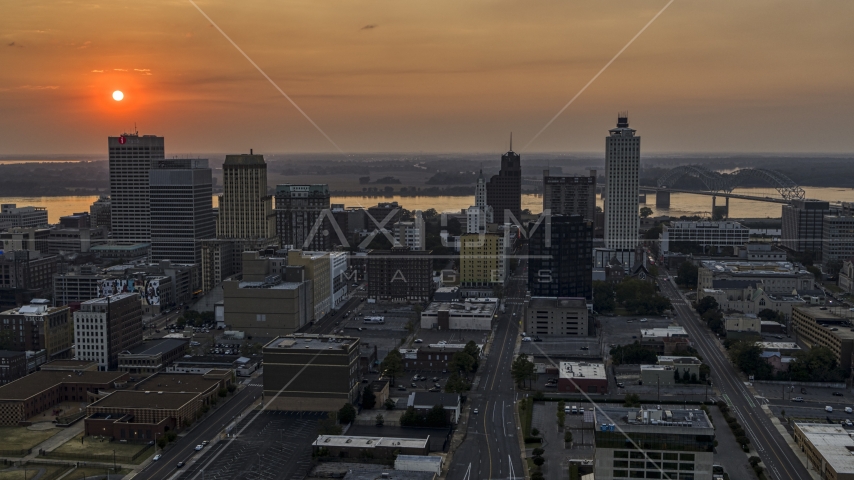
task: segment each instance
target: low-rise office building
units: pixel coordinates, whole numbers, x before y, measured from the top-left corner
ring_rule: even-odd
[[[664,226],[661,235],[661,252],[668,252],[672,243],[684,243],[697,244],[704,247],[717,247],[718,251],[723,247],[738,248],[748,243],[749,237],[749,229],[740,223],[731,221],[674,221]]]
[[[422,439],[377,437],[366,437],[339,435],[320,435],[312,444],[314,456],[328,456],[342,458],[351,458],[355,459],[362,458],[384,459],[391,460],[401,454],[406,455],[427,455],[429,451],[429,437]]]
[[[447,370],[454,354],[465,349],[466,344],[432,344],[413,349],[400,348],[399,350],[403,358],[404,368],[407,371],[415,371],[438,372]],[[482,345],[477,346],[482,350]]]
[[[88,371],[71,372],[67,371],[37,371],[0,387],[0,425],[13,426],[64,402],[82,402],[89,403],[96,398],[99,391],[112,389],[125,386],[128,376],[127,372],[110,372]]]
[[[492,327],[492,322],[497,312],[499,299],[495,298],[468,298],[460,302],[432,302],[421,314],[421,328],[444,330],[482,330],[489,331]]]
[[[854,216],[825,215],[823,219],[823,233],[821,239],[822,244],[821,251],[821,257],[823,262],[829,262],[849,260],[854,256]]]
[[[810,465],[822,479],[848,480],[854,479],[854,441],[847,430],[839,425],[832,425],[824,423],[816,423],[794,422],[794,439],[797,445],[806,456]]]
[[[0,229],[15,227],[35,227],[48,225],[48,213],[46,207],[41,207],[29,206],[19,207],[15,204],[2,204],[0,207]]]
[[[546,335],[587,336],[593,334],[593,329],[590,323],[590,318],[586,299],[579,297],[572,298],[550,297],[531,297],[525,304],[524,310],[526,331],[531,336]]]
[[[428,413],[434,406],[441,406],[444,410],[446,414],[446,418],[449,424],[454,424],[458,423],[461,413],[461,399],[459,394],[451,393],[429,392],[411,392],[407,400],[407,408],[412,407],[418,412],[424,414]]]
[[[797,291],[809,291],[815,289],[815,277],[801,265],[788,262],[776,261],[766,261],[762,262],[705,260],[700,262],[698,274],[698,291],[715,288],[713,281],[722,280],[744,280],[762,284],[764,291],[773,294],[791,294]]]
[[[361,389],[360,357],[359,338],[339,336],[304,334],[294,334],[276,338],[263,347],[264,378],[264,397],[276,399],[270,401],[268,408],[275,410],[296,411],[336,411],[347,403],[357,403]],[[283,389],[285,385],[289,385],[288,389]]]
[[[730,313],[724,315],[724,321],[727,338],[733,340],[760,339],[762,328],[761,321],[756,315],[752,314]]]
[[[608,383],[606,371],[604,364],[599,363],[577,362],[560,362],[559,367],[559,374],[557,387],[559,392],[580,393],[591,393],[606,394],[608,391]]]
[[[97,298],[82,303],[79,310],[74,313],[74,329],[75,355],[77,359],[97,362],[100,370],[115,370],[118,366],[118,354],[140,344],[143,338],[142,325],[142,309],[138,295],[134,293],[120,293],[103,298]]]
[[[699,379],[699,370],[702,362],[695,357],[687,357],[659,356],[656,365],[640,365],[641,380],[644,385],[661,386],[672,386],[684,381],[697,382]]]
[[[70,310],[67,306],[51,307],[48,299],[33,299],[29,304],[8,310],[0,313],[0,328],[9,332],[10,349],[17,351],[46,351],[47,361],[71,357],[73,342],[73,331]]]
[[[812,306],[808,307],[797,307],[793,309],[792,316],[793,328],[796,335],[810,347],[823,346],[829,348],[834,354],[841,368],[850,369],[852,364],[851,359],[854,348],[854,333],[847,325],[847,320],[834,314],[825,307]]]
[[[147,341],[118,354],[118,371],[125,371],[134,376],[148,376],[165,370],[171,363],[184,355],[188,346],[188,340],[166,338]]]
[[[634,478],[691,478],[695,480],[713,480],[712,469],[714,452],[715,432],[710,420],[702,410],[663,410],[631,409],[607,406],[594,409],[594,425],[598,426],[594,432],[594,473],[596,480],[612,480]],[[635,449],[634,445],[642,446],[642,450]]]
[[[45,298],[50,295],[52,284],[52,277],[56,272],[60,257],[55,255],[47,255],[28,250],[6,251],[0,252],[0,309],[7,309],[23,305],[35,298]]]
[[[691,344],[688,334],[684,327],[671,325],[671,326],[664,328],[641,329],[640,344],[649,348],[662,355],[669,355],[681,350],[686,350]]]

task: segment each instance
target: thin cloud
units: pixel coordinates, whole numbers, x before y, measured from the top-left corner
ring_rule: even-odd
[[[125,69],[112,69],[115,71],[126,72],[129,70]]]
[[[17,88],[27,90],[55,90],[59,88],[59,86],[47,85],[44,86],[40,85],[24,85]]]
[[[374,29],[378,26],[374,24],[370,24],[362,27],[360,30],[369,30]]]
[[[139,72],[143,75],[151,75],[151,73],[150,69],[139,69],[135,68],[134,70],[135,72]]]
[[[91,73],[102,73],[105,71],[103,70],[92,70]]]

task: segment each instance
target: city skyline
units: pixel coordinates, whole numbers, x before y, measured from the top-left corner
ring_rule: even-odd
[[[237,7],[214,1],[198,4],[345,152],[504,152],[508,132],[515,132],[520,146],[525,144],[668,2],[660,1],[617,10],[599,4],[530,6],[502,2],[492,5],[431,4],[388,7],[383,4],[298,4],[284,10],[265,2]],[[251,146],[260,152],[335,152],[335,148],[273,88],[191,4],[182,2],[119,3],[107,8],[44,1],[11,6],[4,17],[3,62],[11,67],[0,74],[0,100],[7,110],[0,132],[5,154],[99,153],[99,139],[134,127],[173,139],[169,150],[177,153],[202,151],[239,152]],[[852,72],[844,54],[852,36],[843,20],[854,7],[838,0],[820,10],[794,2],[770,9],[764,2],[745,4],[729,1],[712,5],[674,3],[522,154],[540,152],[601,152],[601,126],[613,123],[614,111],[627,110],[649,138],[644,150],[652,153],[759,152],[843,153],[852,150],[854,139],[832,134],[843,119]],[[114,90],[125,92],[121,103],[111,99]],[[134,28],[127,28],[124,16],[134,17]]]

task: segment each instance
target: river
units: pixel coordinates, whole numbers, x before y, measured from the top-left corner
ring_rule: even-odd
[[[457,212],[473,203],[473,196],[456,196],[414,197],[393,195],[376,197],[352,196],[333,196],[330,202],[352,206],[370,207],[380,202],[397,201],[401,206],[410,210],[433,208],[441,212]],[[95,196],[62,196],[58,197],[0,197],[0,203],[6,204],[11,203],[21,206],[39,206],[48,208],[49,222],[58,223],[59,217],[77,212],[89,212],[89,206],[99,197]],[[711,197],[684,193],[672,193],[671,198],[671,209],[659,209],[655,207],[654,194],[649,194],[647,206],[651,208],[655,215],[664,215],[677,216],[703,214],[708,215],[711,210]],[[733,199],[730,202],[730,218],[780,218],[782,204]],[[844,201],[854,201],[854,190],[834,187],[803,187],[808,198],[814,198],[833,202]],[[542,196],[527,194],[522,196],[522,208],[537,213],[542,212]],[[736,190],[738,194],[777,197],[776,192],[767,188],[745,188]],[[217,198],[213,197],[213,205],[217,206]],[[723,199],[718,199],[718,205],[723,205]],[[602,207],[602,198],[596,201]]]

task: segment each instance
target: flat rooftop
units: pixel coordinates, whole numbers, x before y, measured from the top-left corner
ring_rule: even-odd
[[[135,409],[167,409],[171,410],[179,408],[194,400],[198,397],[198,393],[181,393],[161,391],[118,390],[97,401],[90,405],[90,407],[122,408]]]
[[[419,439],[403,438],[369,437],[338,435],[319,435],[313,444],[315,446],[360,448],[374,448],[378,447],[401,448],[426,448],[429,444],[429,438]]]
[[[585,298],[577,297],[532,297],[529,303],[529,309],[538,308],[568,308],[587,309],[587,302]]]
[[[762,275],[790,275],[803,273],[805,274],[810,273],[802,267],[793,263],[784,261],[732,261],[710,260],[705,260],[701,262],[701,266],[717,273],[729,273],[737,275],[741,274]]]
[[[293,282],[285,282],[283,281],[278,283],[252,282],[246,282],[242,281],[238,283],[238,288],[268,289],[281,290],[295,290],[300,287],[301,283]]]
[[[664,407],[660,410],[653,408],[628,408],[622,407],[598,406],[594,409],[596,430],[601,430],[603,424],[612,424],[627,432],[639,432],[655,430],[662,427],[675,430],[672,433],[679,433],[679,429],[684,432],[688,429],[706,429],[713,435],[714,429],[705,412],[699,409],[677,409]],[[695,431],[685,432],[695,434],[700,433]]]
[[[183,340],[168,338],[160,339],[148,341],[129,350],[120,353],[126,355],[157,355],[166,353],[173,350],[186,347],[188,344],[188,340]]]
[[[111,372],[89,371],[76,372],[64,371],[37,371],[31,374],[11,382],[0,387],[0,401],[16,401],[25,400],[48,389],[63,383],[69,383],[103,385],[107,388],[114,382],[126,377],[127,372]]]
[[[441,302],[431,302],[428,306],[422,313],[422,315],[437,315],[439,311],[448,310],[452,316],[468,315],[475,316],[490,316],[494,314],[497,308],[498,303],[498,299],[490,298],[485,298],[481,299],[468,299],[465,301]]]
[[[40,366],[40,369],[45,370],[53,368],[67,369],[82,369],[93,365],[97,365],[97,363],[92,361],[87,360],[65,359],[60,359],[58,360],[53,360],[45,363]]]
[[[199,393],[208,390],[212,385],[216,384],[220,380],[213,378],[204,378],[202,374],[178,373],[165,373],[161,372],[150,376],[138,383],[134,388],[137,392],[146,390],[153,391],[176,392],[190,392]]]
[[[679,356],[658,356],[657,359],[658,363],[664,362],[680,364],[698,364],[702,363],[697,357]]]
[[[642,337],[662,337],[660,338],[669,337],[689,337],[684,327],[678,326],[670,326],[665,328],[661,328],[641,329],[640,333]]]
[[[804,436],[819,452],[823,458],[833,469],[838,474],[854,474],[854,441],[845,429],[838,425],[811,423],[803,423],[795,422],[796,428],[801,430]]]
[[[560,362],[559,367],[559,378],[563,379],[578,378],[593,379],[606,380],[607,378],[606,370],[604,364],[600,363],[578,362]]]
[[[305,334],[306,335],[290,335],[276,338],[265,346],[264,349],[317,350],[325,350],[338,348],[345,349],[353,344],[358,342],[359,338],[342,336]]]
[[[797,343],[791,342],[756,342],[757,346],[764,350],[800,350],[801,348]]]
[[[126,292],[112,295],[109,297],[91,299],[81,303],[86,306],[86,304],[93,305],[97,304],[98,305],[102,304],[105,305],[108,303],[108,298],[111,303],[117,301],[122,300],[129,297],[139,295],[136,293]]]
[[[37,304],[29,304],[31,305],[26,305],[0,312],[0,315],[15,315],[38,316],[48,315],[61,310],[68,310],[68,306],[64,306],[54,307],[49,305]]]

